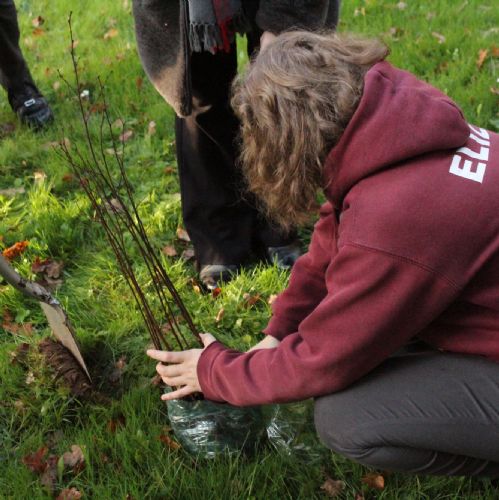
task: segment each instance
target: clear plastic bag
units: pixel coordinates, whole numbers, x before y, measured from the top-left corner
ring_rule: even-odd
[[[168,415],[172,429],[182,446],[190,453],[206,458],[214,458],[219,455],[225,453],[231,454],[243,452],[252,452],[265,434],[265,423],[260,407],[237,407],[205,400],[174,400],[167,402]]]
[[[326,454],[327,449],[320,441],[316,433],[314,423],[314,403],[312,399],[287,404],[273,405],[267,408],[267,437],[270,445],[276,450],[281,453],[300,458],[309,462],[321,461]]]

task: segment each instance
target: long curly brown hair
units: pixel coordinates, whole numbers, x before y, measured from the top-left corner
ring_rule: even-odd
[[[232,106],[241,123],[241,164],[249,189],[260,200],[267,215],[284,228],[288,229],[309,219],[310,213],[317,208],[317,191],[323,187],[323,164],[330,149],[336,144],[354,112],[362,95],[364,75],[369,68],[386,57],[389,49],[379,41],[343,34],[291,31],[280,35],[259,53],[244,73],[235,80],[233,86]]]

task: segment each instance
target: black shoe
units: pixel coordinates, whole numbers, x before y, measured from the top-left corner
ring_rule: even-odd
[[[226,282],[231,280],[233,276],[237,271],[237,266],[231,265],[213,264],[215,265],[202,265],[200,271],[200,277],[201,281],[207,289],[211,291],[217,288],[222,282]]]
[[[27,125],[35,130],[39,130],[45,127],[53,121],[53,114],[45,98],[40,96],[41,97],[30,97],[25,100],[14,110],[22,123]]]
[[[296,242],[288,245],[275,247],[267,247],[267,253],[268,259],[276,264],[278,268],[283,269],[290,269],[301,254],[300,246]]]

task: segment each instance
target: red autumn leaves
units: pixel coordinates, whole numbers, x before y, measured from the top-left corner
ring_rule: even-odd
[[[22,461],[32,472],[40,477],[41,484],[47,488],[51,494],[55,495],[58,481],[59,483],[65,474],[76,476],[85,468],[85,458],[81,447],[77,445],[72,445],[71,450],[64,453],[60,456],[49,454],[49,450],[47,446],[43,446],[36,451],[23,457]],[[57,500],[61,500],[78,499],[82,497],[82,493],[75,488],[65,488],[60,491]]]

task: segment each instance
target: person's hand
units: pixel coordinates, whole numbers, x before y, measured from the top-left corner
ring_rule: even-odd
[[[201,388],[199,382],[197,374],[197,367],[199,359],[203,351],[212,343],[217,340],[210,333],[200,334],[204,345],[204,349],[193,349],[179,352],[169,351],[164,351],[151,349],[147,350],[147,355],[153,359],[160,361],[156,367],[156,371],[161,377],[164,383],[177,389],[161,396],[161,400],[168,400],[179,399],[197,392],[201,392]]]
[[[260,50],[262,50],[270,43],[276,38],[276,35],[268,31],[264,31],[260,38]]]
[[[266,335],[266,337],[261,341],[257,344],[248,350],[248,352],[258,349],[269,349],[277,347],[280,343],[280,341],[276,338],[270,335]]]

